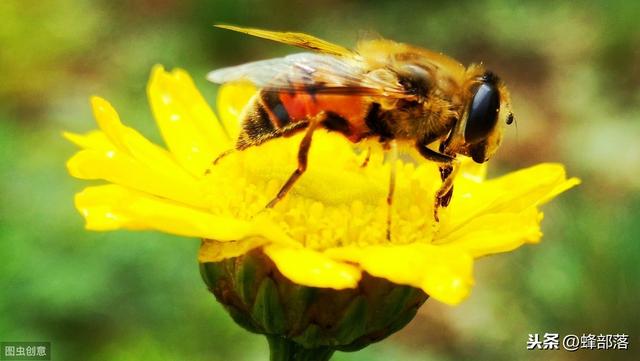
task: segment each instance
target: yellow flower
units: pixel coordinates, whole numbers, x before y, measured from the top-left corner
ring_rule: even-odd
[[[190,77],[182,70],[167,72],[160,66],[155,66],[148,87],[149,101],[167,148],[153,144],[133,129],[123,125],[113,107],[102,98],[92,97],[93,110],[100,129],[84,135],[65,133],[66,138],[83,148],[66,163],[70,174],[77,178],[106,180],[111,184],[88,187],[76,195],[75,204],[86,220],[87,229],[101,231],[120,229],[150,229],[204,239],[199,256],[199,262],[218,262],[243,255],[252,250],[261,249],[286,278],[300,285],[336,289],[356,288],[364,273],[401,285],[412,286],[445,303],[456,304],[468,295],[473,284],[472,267],[474,258],[515,249],[525,243],[537,243],[540,239],[541,204],[579,183],[576,178],[567,179],[560,164],[541,164],[490,180],[484,180],[485,168],[465,160],[456,181],[453,201],[442,213],[440,224],[433,220],[433,196],[441,181],[436,164],[421,159],[408,148],[403,160],[399,161],[390,242],[385,238],[387,209],[386,199],[389,169],[376,142],[368,166],[360,167],[365,155],[341,136],[321,130],[315,133],[309,157],[309,168],[289,194],[273,209],[264,209],[296,166],[296,154],[301,135],[273,140],[262,145],[230,154],[214,166],[211,161],[223,151],[233,148],[239,129],[239,113],[256,90],[246,83],[221,87],[217,102],[219,119],[195,87]]]

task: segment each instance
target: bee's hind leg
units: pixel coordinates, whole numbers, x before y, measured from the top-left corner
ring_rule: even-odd
[[[281,188],[276,197],[267,204],[265,208],[272,208],[282,199],[283,199],[295,183],[306,170],[308,158],[308,154],[311,144],[313,132],[315,131],[320,122],[318,116],[309,121],[305,134],[300,144],[298,151],[298,165],[295,171],[290,176],[286,182]]]

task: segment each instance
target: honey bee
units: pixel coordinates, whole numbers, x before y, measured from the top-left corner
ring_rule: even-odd
[[[459,167],[458,154],[469,156],[477,163],[486,162],[496,151],[502,139],[503,123],[513,123],[509,94],[503,82],[493,73],[476,64],[467,67],[445,55],[410,45],[382,39],[360,41],[352,50],[303,33],[279,32],[217,24],[218,27],[311,50],[279,58],[257,61],[212,71],[207,76],[208,80],[219,84],[238,81],[249,81],[261,89],[244,111],[241,130],[234,149],[224,153],[216,161],[228,153],[259,145],[271,139],[305,132],[299,147],[297,167],[267,207],[273,207],[283,198],[305,171],[313,134],[319,127],[340,133],[353,143],[369,138],[377,138],[389,153],[392,167],[387,201],[391,210],[395,180],[394,160],[397,155],[397,142],[411,143],[425,159],[439,163],[442,184],[434,200],[434,218],[438,221],[438,209],[448,205],[453,193],[453,180]],[[388,224],[390,228],[391,219],[389,211]]]

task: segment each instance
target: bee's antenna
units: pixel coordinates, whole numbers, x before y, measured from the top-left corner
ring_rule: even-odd
[[[513,115],[512,113],[509,113],[507,117],[506,122],[507,125],[511,125],[513,122],[515,127],[516,133],[516,143],[518,140],[518,132],[517,121]]]

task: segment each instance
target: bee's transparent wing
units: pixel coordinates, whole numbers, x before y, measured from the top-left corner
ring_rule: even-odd
[[[212,71],[207,75],[207,79],[215,83],[225,83],[239,81],[250,81],[258,87],[270,91],[307,92],[330,94],[361,95],[370,95],[401,98],[411,96],[398,81],[396,74],[387,69],[379,69],[369,72],[361,61],[351,58],[341,58],[325,54],[305,53],[298,53],[284,57],[258,61]]]

